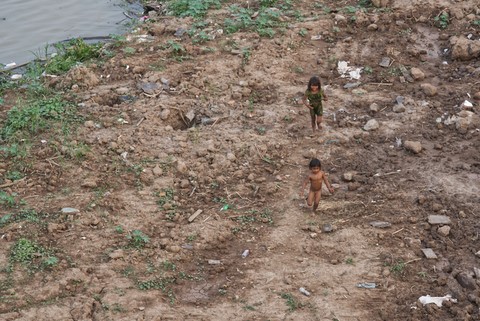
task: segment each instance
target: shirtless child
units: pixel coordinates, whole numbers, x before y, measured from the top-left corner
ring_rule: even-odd
[[[309,207],[313,205],[313,212],[315,212],[318,207],[321,197],[322,183],[325,182],[326,186],[331,193],[335,192],[334,191],[327,178],[325,172],[321,171],[321,161],[315,158],[310,161],[309,168],[311,173],[304,181],[302,189],[300,193],[300,198],[303,198],[305,189],[310,181],[310,188],[307,199],[307,204]]]

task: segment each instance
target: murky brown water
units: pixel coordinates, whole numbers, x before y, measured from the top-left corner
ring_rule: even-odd
[[[32,60],[38,55],[44,56],[46,45],[74,37],[86,37],[107,36],[111,34],[120,34],[126,31],[125,23],[129,20],[122,12],[132,9],[126,7],[125,0],[0,0],[0,63],[7,64],[13,62],[20,64]]]

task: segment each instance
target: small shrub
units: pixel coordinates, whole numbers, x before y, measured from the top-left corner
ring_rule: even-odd
[[[442,29],[446,29],[448,27],[449,23],[449,14],[446,12],[441,12],[440,14],[433,18],[436,26]]]
[[[210,8],[214,8],[218,9],[222,6],[220,0],[174,0],[169,2],[168,9],[172,15],[182,17],[186,17],[188,16],[196,18],[200,18],[205,16],[207,12]]]
[[[129,241],[130,246],[138,249],[143,248],[146,244],[150,242],[150,241],[149,237],[139,230],[134,230],[126,236]]]
[[[100,57],[102,44],[95,44],[91,45],[84,42],[81,38],[73,39],[65,43],[59,43],[55,45],[58,54],[48,60],[45,66],[46,70],[45,71],[50,74],[62,74],[69,70],[78,63],[85,62]]]

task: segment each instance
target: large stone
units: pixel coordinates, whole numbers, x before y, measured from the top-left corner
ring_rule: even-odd
[[[437,93],[437,88],[431,84],[427,83],[424,83],[420,85],[420,86],[424,93],[428,96],[435,96]]]
[[[471,290],[475,290],[476,286],[475,279],[474,281],[473,277],[465,272],[460,272],[456,277],[457,282],[464,288]]]
[[[373,0],[371,1],[374,6],[378,8],[383,7],[387,7],[389,4],[389,0]]]
[[[445,225],[451,224],[451,221],[449,217],[444,215],[429,215],[428,218],[428,223],[432,225],[447,224]]]
[[[404,144],[405,149],[410,151],[416,154],[420,153],[422,149],[422,146],[420,142],[416,141],[405,141]]]
[[[452,47],[452,59],[462,60],[465,61],[475,59],[480,57],[480,41],[476,40],[470,40],[466,38],[454,36],[450,38],[450,44]]]
[[[438,228],[437,231],[440,235],[444,236],[448,236],[450,232],[450,226],[446,225],[443,226]]]
[[[365,124],[364,129],[364,130],[368,131],[372,131],[377,129],[379,128],[379,124],[377,120],[373,119],[371,119]]]
[[[427,259],[436,259],[437,257],[437,256],[431,248],[424,248],[422,249],[421,249]]]
[[[424,73],[421,69],[414,67],[410,70],[411,75],[414,80],[423,80],[425,78],[425,74]]]

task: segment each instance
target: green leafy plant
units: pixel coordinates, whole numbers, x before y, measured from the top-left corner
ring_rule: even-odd
[[[406,266],[406,264],[401,260],[397,262],[390,267],[390,270],[392,273],[399,274],[403,273]]]
[[[221,6],[220,0],[173,0],[168,3],[168,9],[172,15],[182,17],[186,17],[188,16],[196,18],[200,18],[205,16],[207,12],[210,8],[215,8],[219,9]]]
[[[71,105],[63,100],[59,97],[54,97],[41,100],[32,101],[27,103],[22,107],[15,106],[8,111],[7,118],[1,131],[1,136],[5,139],[12,137],[18,132],[26,131],[31,134],[36,134],[50,128],[55,121],[66,122],[70,120],[70,116],[74,116],[71,112]]]
[[[129,241],[129,245],[132,247],[139,249],[144,247],[144,246],[150,242],[150,241],[149,237],[139,230],[134,230],[126,236]]]
[[[298,33],[301,37],[305,37],[308,33],[308,32],[305,28],[301,28]]]
[[[282,298],[286,300],[286,305],[288,306],[288,310],[292,312],[293,311],[294,311],[301,306],[290,293],[283,293],[279,296]]]
[[[10,263],[18,263],[20,264],[32,272],[41,269],[51,268],[58,264],[58,258],[52,255],[51,251],[41,246],[34,241],[24,238],[17,240],[10,250]]]
[[[346,259],[345,262],[345,263],[349,265],[353,265],[354,263],[354,262],[353,258],[350,257]]]
[[[63,42],[59,43],[54,46],[57,50],[57,54],[47,60],[45,67],[47,73],[52,74],[62,74],[69,70],[78,63],[86,62],[95,58],[100,57],[102,44],[93,44],[91,45],[84,42],[80,37],[76,39],[73,39],[67,42]]]
[[[434,17],[434,19],[435,25],[442,29],[446,29],[448,27],[449,23],[449,15],[447,12],[443,11],[438,15]]]

